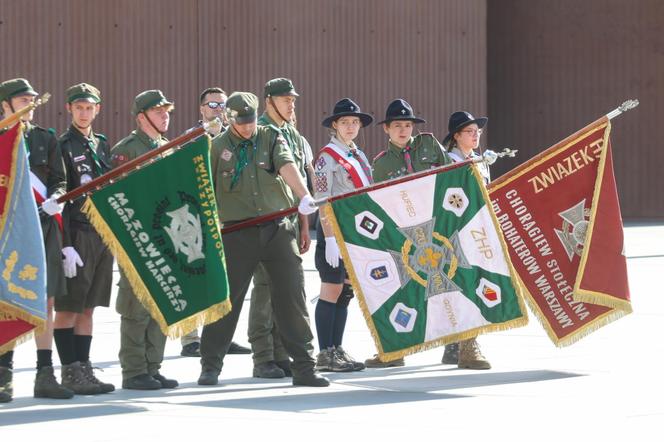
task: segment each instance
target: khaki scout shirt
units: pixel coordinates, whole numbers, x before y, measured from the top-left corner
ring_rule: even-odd
[[[416,136],[411,138],[408,144],[411,148],[410,153],[413,171],[417,172],[437,167],[451,163],[452,161],[442,146],[434,136],[430,133],[421,133]],[[373,170],[373,178],[375,182],[379,182],[399,177],[408,173],[404,156],[404,151],[400,148],[389,142],[386,150],[382,152],[374,159]]]
[[[450,150],[449,155],[451,159],[455,162],[461,162],[470,159],[480,158],[480,156],[473,151],[469,156],[465,156],[461,150],[455,147]],[[490,180],[490,173],[489,166],[484,162],[475,163],[485,184],[489,184]]]
[[[110,146],[105,136],[91,132],[90,137],[85,137],[75,126],[71,126],[58,140],[58,145],[62,152],[67,176],[67,192],[71,191],[112,169],[111,162]],[[64,246],[71,245],[70,230],[70,223],[74,222],[82,224],[89,224],[87,217],[80,211],[85,198],[79,198],[66,204],[63,214],[64,230]]]
[[[292,207],[292,201],[286,184],[279,174],[280,168],[289,163],[295,163],[291,151],[283,137],[269,126],[257,126],[256,132],[251,139],[251,147],[248,148],[247,155],[248,164],[241,172],[237,182],[232,186],[233,177],[235,176],[240,146],[243,140],[238,137],[230,130],[213,139],[210,153],[212,174],[221,223],[241,221]]]
[[[166,138],[162,136],[159,140],[154,140],[140,129],[136,129],[129,135],[117,143],[111,150],[111,161],[114,168],[134,159],[143,154],[168,142]]]
[[[291,151],[295,163],[298,170],[306,183],[306,151],[305,144],[308,144],[293,125],[289,123],[284,123],[280,128],[265,111],[257,120],[257,124],[263,126],[270,126],[281,133]]]

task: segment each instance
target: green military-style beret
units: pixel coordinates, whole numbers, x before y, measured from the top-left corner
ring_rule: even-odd
[[[249,92],[233,92],[228,98],[226,102],[226,111],[229,119],[232,123],[241,124],[246,124],[255,121],[257,117],[258,101],[257,96]]]
[[[72,103],[76,101],[86,101],[97,104],[101,102],[101,95],[98,89],[93,86],[86,83],[82,83],[69,87],[66,92],[67,98],[67,103]]]
[[[277,78],[268,81],[265,85],[264,91],[265,97],[276,96],[294,96],[296,97],[300,95],[295,91],[293,84],[291,80],[286,78]]]
[[[150,109],[150,108],[164,106],[173,106],[173,102],[169,101],[160,90],[148,90],[139,94],[135,97],[131,112],[135,116]]]
[[[23,95],[28,95],[37,96],[38,94],[33,88],[27,80],[22,78],[18,78],[9,80],[0,83],[0,101],[10,100],[13,97]]]

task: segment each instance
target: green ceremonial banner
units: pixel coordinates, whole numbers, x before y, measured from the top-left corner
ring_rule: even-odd
[[[95,192],[88,198],[83,209],[117,259],[138,298],[159,324],[165,334],[175,339],[201,325],[216,321],[230,311],[229,291],[213,184],[210,176],[209,137],[201,136],[173,153],[132,173],[126,177]]]
[[[345,265],[351,278],[366,320],[372,333],[381,359],[387,361],[440,345],[470,338],[482,333],[521,326],[527,323],[523,299],[518,291],[517,281],[484,186],[475,165],[468,164],[334,201],[325,207],[326,213],[332,220]]]

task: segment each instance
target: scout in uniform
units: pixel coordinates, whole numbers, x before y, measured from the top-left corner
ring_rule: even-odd
[[[37,349],[37,373],[34,390],[34,397],[65,399],[73,397],[73,392],[59,384],[55,378],[52,363],[53,319],[53,310],[54,298],[66,294],[66,285],[62,262],[62,222],[61,213],[65,204],[57,203],[57,199],[66,192],[66,179],[62,155],[52,130],[47,130],[31,123],[34,111],[30,111],[21,118],[24,129],[25,145],[28,152],[32,188],[37,192],[36,198],[41,207],[39,211],[46,254],[47,274],[47,323],[46,330],[35,338]],[[0,84],[0,99],[3,115],[8,117],[33,102],[37,93],[26,79],[19,78],[6,81]],[[12,400],[12,376],[13,350],[0,355],[0,402],[7,402]]]
[[[121,343],[119,355],[123,379],[122,387],[127,389],[150,390],[164,388],[176,388],[179,382],[164,377],[159,372],[163,358],[166,337],[162,332],[158,324],[143,306],[134,293],[125,274],[121,272],[116,307],[117,312],[121,315]],[[113,166],[117,167],[143,154],[168,142],[164,135],[169,125],[170,113],[174,106],[160,90],[147,90],[136,96],[131,111],[139,127],[113,147],[111,159]]]
[[[228,125],[225,110],[225,106],[227,98],[226,92],[222,89],[218,87],[205,88],[201,94],[199,100],[199,110],[201,119],[193,129],[200,127],[206,122],[211,122],[216,119],[220,120],[222,125],[210,125],[207,133],[212,138],[217,136],[227,129]],[[182,344],[181,356],[192,357],[200,357],[200,337],[196,328],[189,333],[181,337],[181,346]],[[250,354],[252,350],[233,341],[229,349],[228,354]]]
[[[265,268],[259,264],[254,275],[254,285],[251,294],[248,333],[252,348],[254,365],[253,376],[260,378],[281,378],[292,375],[289,360],[273,318],[273,309],[271,303],[271,289]],[[276,78],[265,83],[264,92],[266,111],[257,119],[260,126],[268,126],[281,134],[292,154],[296,167],[305,181],[307,176],[307,165],[311,164],[311,153],[307,157],[306,142],[292,123],[295,113],[295,101],[299,95],[296,91],[291,80],[284,78]],[[299,252],[302,254],[309,250],[310,242],[308,218],[300,215],[294,224],[297,228]]]
[[[431,133],[420,133],[413,138],[412,134],[414,124],[426,121],[414,116],[411,106],[405,100],[397,99],[388,104],[385,119],[377,124],[383,124],[384,130],[389,137],[388,148],[375,158],[373,168],[374,177],[377,182],[452,163],[453,161],[443,147]],[[487,362],[480,353],[475,338],[460,343],[463,348],[476,348],[477,352],[466,352],[469,360],[464,362],[464,368],[486,368]],[[370,367],[404,366],[405,362],[403,358],[388,362],[381,361],[377,356],[364,362]],[[458,343],[446,345],[443,359],[448,363],[457,363],[457,357],[459,350]]]
[[[62,384],[77,394],[96,394],[114,391],[114,385],[99,381],[94,374],[89,358],[92,336],[94,308],[98,306],[109,307],[112,285],[113,256],[81,210],[84,200],[80,198],[66,204],[63,214],[64,236],[64,269],[67,280],[67,295],[56,298],[55,305],[56,314],[54,326],[54,337],[62,365]],[[67,192],[71,191],[110,170],[110,146],[104,135],[93,133],[92,124],[99,112],[101,99],[99,91],[89,84],[82,83],[71,87],[67,90],[67,110],[72,116],[72,125],[57,141],[63,156],[67,177]]]
[[[315,312],[315,319],[320,351],[317,357],[316,368],[320,371],[346,372],[363,370],[365,365],[356,361],[346,353],[342,346],[342,341],[348,313],[348,306],[354,294],[344,266],[331,224],[321,212],[321,217],[317,225],[317,240],[315,258],[315,264],[321,279],[321,289]],[[332,114],[322,122],[323,126],[331,129],[332,135],[328,144],[322,148],[315,164],[314,187],[314,195],[317,200],[345,193],[372,184],[372,179],[369,163],[365,155],[354,142],[361,128],[371,124],[373,117],[361,111],[359,106],[351,99],[345,98],[336,103]]]
[[[202,369],[198,385],[217,385],[225,354],[231,342],[251,279],[258,265],[262,264],[271,282],[273,316],[288,354],[293,361],[290,366],[293,376],[293,384],[322,387],[329,385],[329,381],[315,373],[311,332],[304,293],[304,277],[294,223],[288,217],[265,222],[223,235],[232,310],[221,319],[204,327],[201,339]],[[300,201],[298,209],[304,216],[316,211],[313,201],[296,166],[290,149],[281,134],[272,128],[256,124],[258,98],[249,92],[235,92],[227,99],[227,111],[231,125],[227,131],[213,140],[210,157],[220,220],[225,227],[263,215],[289,208],[293,198],[286,190],[287,185]]]
[[[443,145],[447,150],[451,159],[455,162],[459,162],[478,157],[474,150],[478,148],[482,129],[488,121],[487,117],[474,118],[469,112],[459,111],[450,115],[448,123],[448,134],[443,140]],[[490,369],[491,365],[482,354],[476,338],[459,342],[455,352],[448,349],[453,345],[446,345],[442,360],[442,364],[458,364],[458,368],[477,369]],[[485,162],[476,163],[486,185],[490,182],[489,165]],[[487,154],[493,152],[487,150]]]

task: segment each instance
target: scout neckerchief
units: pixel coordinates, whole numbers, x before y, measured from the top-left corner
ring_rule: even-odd
[[[83,143],[88,150],[92,158],[96,168],[97,176],[101,176],[103,173],[103,168],[99,157],[94,147],[94,140],[92,130],[89,135],[91,136],[87,137],[74,126],[73,130],[76,130],[84,140]]]
[[[367,186],[372,183],[370,171],[356,149],[350,149],[342,143],[333,137],[331,142],[322,148],[320,153],[326,153],[336,161],[348,172],[355,187],[359,188]]]
[[[406,164],[407,173],[410,174],[414,173],[414,170],[412,164],[412,159],[410,153],[412,149],[411,145],[406,145],[402,150],[405,164]]]
[[[234,173],[231,182],[231,189],[235,187],[239,180],[242,172],[246,167],[249,163],[250,158],[253,161],[253,155],[249,158],[249,153],[253,154],[254,144],[251,139],[243,139],[238,145],[234,147],[235,154],[237,159],[235,165],[234,169]]]

